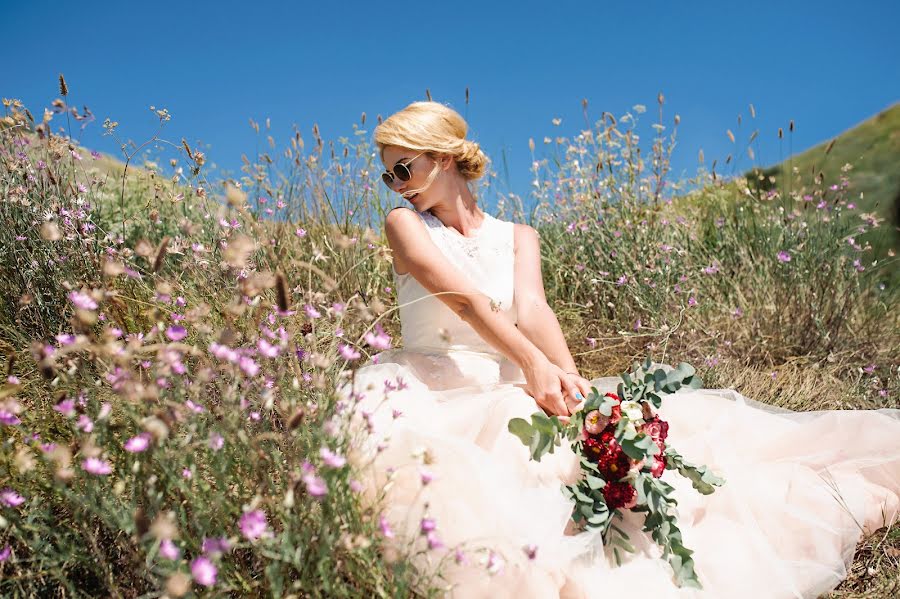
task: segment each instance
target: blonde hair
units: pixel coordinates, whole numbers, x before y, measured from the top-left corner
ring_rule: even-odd
[[[425,152],[434,159],[436,154],[450,155],[455,160],[458,170],[467,181],[475,181],[485,174],[490,160],[480,148],[479,144],[465,138],[468,128],[466,121],[452,108],[435,101],[416,101],[382,121],[374,130],[374,140],[382,157],[386,146],[397,146],[419,152]],[[436,167],[429,176],[423,189],[431,184],[440,170]]]

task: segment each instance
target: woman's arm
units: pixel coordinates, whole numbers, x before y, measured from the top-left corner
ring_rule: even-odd
[[[528,225],[515,224],[515,303],[517,307],[517,328],[542,351],[550,361],[569,373],[578,374],[578,369],[571,354],[557,318],[547,302],[542,280],[539,236],[536,230]]]
[[[521,368],[532,389],[532,394],[538,404],[559,415],[568,414],[562,393],[562,386],[571,387],[560,378],[566,376],[554,368],[542,351],[499,312],[491,308],[492,300],[473,286],[467,277],[451,264],[431,240],[420,218],[410,209],[398,208],[389,212],[385,221],[385,231],[390,247],[403,266],[424,288],[435,295],[491,345]],[[572,396],[579,389],[573,386]]]

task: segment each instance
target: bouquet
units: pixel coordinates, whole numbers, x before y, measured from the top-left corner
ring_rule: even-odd
[[[668,373],[660,369],[650,370],[652,362],[647,358],[643,366],[636,361],[632,372],[622,374],[616,392],[602,395],[594,387],[581,409],[571,416],[568,424],[561,423],[557,417],[538,412],[531,416],[531,423],[519,417],[509,421],[508,429],[530,448],[531,458],[537,461],[567,437],[580,460],[582,476],[575,484],[564,486],[563,491],[574,503],[572,518],[580,527],[601,528],[604,544],[612,547],[617,563],[621,564],[620,550],[635,552],[628,536],[614,521],[625,510],[646,513],[643,529],[661,548],[672,569],[677,586],[702,587],[694,571],[693,552],[684,546],[674,511],[677,502],[673,496],[674,488],[660,479],[665,469],[675,470],[692,481],[692,487],[703,494],[709,494],[725,482],[705,467],[689,463],[666,441],[669,426],[652,409],[661,407],[662,397],[683,387],[700,388],[702,383],[690,364],[682,363]]]

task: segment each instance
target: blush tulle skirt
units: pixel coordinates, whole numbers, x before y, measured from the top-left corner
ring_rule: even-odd
[[[380,353],[338,389],[352,415],[350,462],[360,468],[366,500],[379,507],[385,551],[412,560],[424,587],[443,588],[450,598],[604,598],[639,594],[656,598],[816,597],[836,587],[845,576],[860,538],[900,519],[900,410],[794,412],[758,403],[730,389],[684,389],[665,398],[659,413],[670,425],[668,441],[689,461],[708,466],[727,481],[711,495],[701,495],[676,471],[666,470],[662,478],[676,489],[678,523],[704,589],[678,588],[658,546],[641,529],[644,515],[628,512],[618,524],[637,551],[622,554],[619,566],[597,531],[576,531],[570,522],[571,506],[560,488],[575,481],[580,471],[577,457],[566,443],[538,462],[530,461],[528,448],[506,429],[510,418],[527,418],[540,408],[522,388],[521,372],[505,360],[474,352],[419,352],[396,349]],[[602,393],[615,391],[619,377],[604,377],[590,381]]]

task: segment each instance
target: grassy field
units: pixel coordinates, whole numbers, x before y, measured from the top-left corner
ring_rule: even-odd
[[[265,127],[255,126],[268,151],[248,160],[239,180],[207,181],[204,155],[186,143],[174,146],[152,138],[153,161],[135,146],[127,165],[69,143],[64,107],[37,123],[21,104],[7,99],[0,131],[0,341],[7,369],[0,393],[0,477],[4,493],[0,529],[0,596],[186,596],[191,595],[330,597],[437,595],[402,559],[380,552],[383,534],[377,509],[364,502],[341,440],[346,408],[331,393],[339,375],[378,351],[372,332],[400,338],[389,252],[379,224],[396,199],[385,195],[364,114],[353,138],[330,141],[296,132],[279,148]],[[894,250],[872,257],[885,225],[853,204],[856,181],[872,182],[886,164],[824,170],[824,177],[775,194],[740,177],[728,181],[702,170],[692,182],[668,181],[666,168],[675,137],[658,126],[651,157],[636,155],[636,114],[604,115],[592,130],[546,143],[546,157],[535,156],[533,211],[518,196],[502,196],[496,215],[536,226],[541,231],[545,286],[584,377],[617,375],[646,354],[658,362],[695,364],[707,388],[733,387],[750,398],[796,410],[900,407],[900,330]],[[850,575],[832,597],[894,596],[899,586],[900,527],[880,531],[861,544]],[[879,134],[896,140],[897,124],[891,124]],[[169,115],[161,110],[156,115],[163,130]]]

